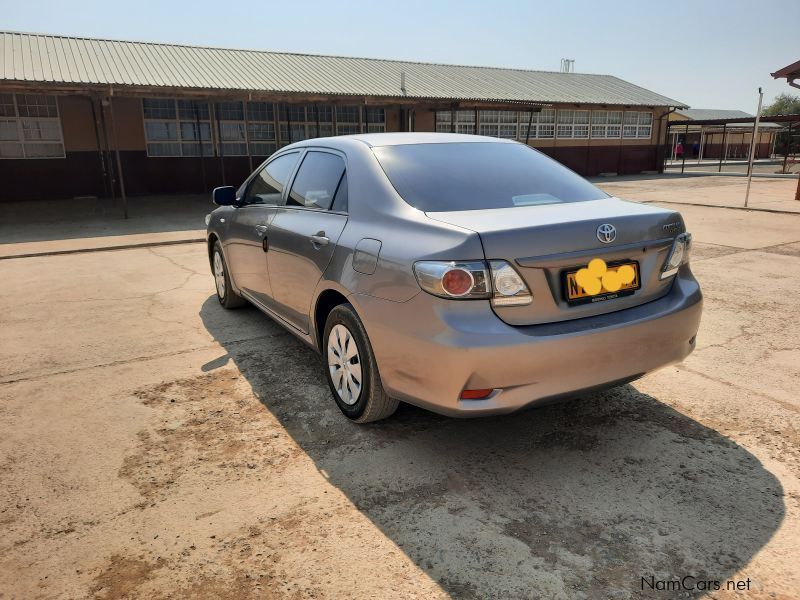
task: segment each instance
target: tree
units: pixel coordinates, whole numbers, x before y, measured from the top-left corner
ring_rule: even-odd
[[[771,104],[764,108],[763,113],[765,116],[784,115],[793,115],[800,114],[800,96],[798,96],[786,93],[782,93],[777,96]]]

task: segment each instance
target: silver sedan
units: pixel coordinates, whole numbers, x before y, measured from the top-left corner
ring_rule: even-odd
[[[610,197],[565,167],[526,145],[487,137],[424,133],[394,133],[347,136],[309,140],[287,146],[266,160],[239,188],[224,187],[213,190],[217,208],[208,217],[208,252],[219,301],[227,309],[250,302],[324,356],[332,396],[344,415],[360,423],[391,416],[401,400],[448,415],[473,416],[506,413],[534,404],[619,385],[686,357],[693,349],[701,315],[702,295],[688,264],[691,239],[678,212]]]

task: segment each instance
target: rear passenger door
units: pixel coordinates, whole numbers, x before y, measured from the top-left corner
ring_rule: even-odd
[[[306,334],[309,330],[309,315],[314,291],[332,257],[337,242],[347,220],[346,205],[346,163],[344,155],[331,150],[310,149],[305,154],[295,176],[285,205],[277,210],[269,229],[268,267],[272,290],[273,308],[286,320]]]

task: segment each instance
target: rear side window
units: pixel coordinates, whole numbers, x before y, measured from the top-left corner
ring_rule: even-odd
[[[345,170],[344,160],[338,155],[325,152],[309,151],[305,156],[301,164],[291,189],[286,206],[299,206],[313,208],[329,209],[331,205]]]
[[[344,212],[348,212],[348,194],[347,173],[342,174],[342,178],[337,189],[331,209],[335,211]]]
[[[412,206],[425,212],[458,211],[516,207],[573,202],[606,198],[606,194],[570,170],[541,153],[521,144],[482,142],[476,143],[439,143],[375,147],[373,151],[388,178],[403,199]]]
[[[271,161],[254,177],[248,189],[246,201],[247,204],[257,204],[280,205],[283,190],[299,156],[299,152],[290,152]]]

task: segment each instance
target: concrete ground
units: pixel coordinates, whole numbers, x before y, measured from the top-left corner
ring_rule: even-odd
[[[121,202],[102,198],[4,203],[0,223],[0,258],[52,253],[61,253],[112,247],[123,247],[204,239],[205,231],[204,216],[214,208],[208,194],[188,195],[134,197],[128,199],[128,218],[124,220]]]
[[[216,301],[202,243],[0,260],[0,460],[0,598],[597,598],[680,597],[675,593],[642,591],[642,578],[655,584],[687,575],[741,586],[743,598],[797,598],[797,543],[800,538],[800,329],[796,298],[800,269],[800,215],[681,206],[695,241],[693,268],[705,291],[705,310],[696,352],[682,364],[654,373],[630,385],[582,399],[500,418],[455,421],[404,405],[392,420],[363,427],[346,422],[332,402],[318,357],[254,308],[225,312]]]

